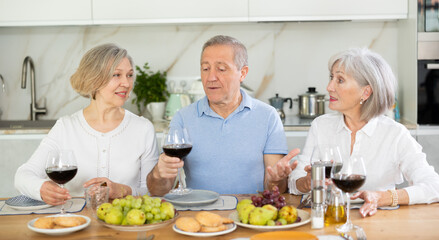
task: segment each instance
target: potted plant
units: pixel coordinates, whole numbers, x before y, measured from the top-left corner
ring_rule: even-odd
[[[167,88],[166,81],[167,79],[165,71],[161,72],[159,71],[155,72],[151,71],[147,63],[145,63],[142,70],[139,66],[136,66],[137,73],[133,91],[136,96],[131,102],[136,104],[139,112],[142,116],[146,108],[151,115],[152,120],[159,120],[163,119],[165,104],[169,95]]]

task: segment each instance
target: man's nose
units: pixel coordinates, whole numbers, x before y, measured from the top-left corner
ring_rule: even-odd
[[[213,69],[210,71],[209,72],[207,77],[207,81],[216,81],[217,79],[217,72]]]

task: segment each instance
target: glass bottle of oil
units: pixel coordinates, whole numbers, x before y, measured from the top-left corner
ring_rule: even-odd
[[[328,226],[332,224],[341,224],[345,223],[347,219],[346,216],[345,205],[342,191],[334,186],[332,185],[331,184],[332,189],[330,192],[329,202],[328,202],[325,214],[324,219],[325,226]]]

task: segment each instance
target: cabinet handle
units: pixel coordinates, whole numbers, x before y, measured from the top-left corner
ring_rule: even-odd
[[[439,69],[439,64],[434,63],[436,64],[431,63],[429,64],[427,64],[426,67],[428,69]]]

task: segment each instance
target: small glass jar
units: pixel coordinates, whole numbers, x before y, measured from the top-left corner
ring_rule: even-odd
[[[330,196],[328,197],[329,201],[326,210],[324,219],[325,225],[326,226],[328,226],[332,224],[336,224],[345,223],[347,219],[345,208],[345,204],[342,191],[334,186],[332,184],[332,188],[330,192]]]

